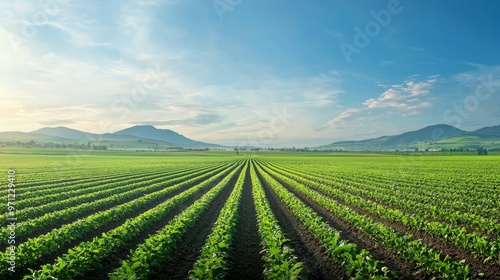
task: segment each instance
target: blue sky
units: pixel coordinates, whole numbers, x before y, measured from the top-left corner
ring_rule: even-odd
[[[465,130],[500,124],[500,65],[498,28],[500,20],[496,14],[500,7],[496,1],[381,1],[207,0],[86,1],[49,0],[45,1],[1,1],[0,6],[0,131],[30,131],[46,126],[64,126],[96,133],[112,132],[137,124],[148,124],[171,129],[196,140],[234,145],[277,146],[314,146],[347,139],[363,139],[398,133],[440,123],[451,124]]]

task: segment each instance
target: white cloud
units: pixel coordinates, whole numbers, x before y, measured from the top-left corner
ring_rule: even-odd
[[[416,97],[428,95],[433,85],[437,80],[435,76],[420,82],[408,81],[399,85],[394,85],[383,93],[377,98],[368,99],[362,104],[371,109],[378,108],[395,108],[395,109],[407,111],[406,114],[411,114],[409,115],[417,114],[419,109],[426,108],[432,106],[431,102],[429,100],[423,101]]]
[[[377,85],[384,88],[388,88],[379,97],[366,100],[362,103],[365,107],[347,109],[334,117],[318,130],[323,130],[327,128],[339,128],[356,126],[367,123],[372,117],[374,110],[385,109],[378,113],[384,115],[391,115],[395,113],[389,110],[392,109],[400,113],[400,116],[405,117],[420,114],[422,110],[433,106],[434,97],[426,97],[431,93],[430,91],[433,86],[438,80],[438,76],[432,76],[423,81],[415,82],[416,75],[412,77],[400,84],[396,84],[389,86],[377,82]]]
[[[357,115],[364,109],[358,108],[349,108],[338,115],[334,117],[334,118],[327,122],[327,124],[317,129],[319,130],[323,130],[327,128],[338,128],[347,127],[345,126],[353,125],[353,121],[360,117]]]

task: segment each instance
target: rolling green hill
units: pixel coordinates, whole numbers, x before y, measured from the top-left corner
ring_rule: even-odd
[[[348,151],[393,151],[398,150],[403,151],[408,150],[423,150],[476,149],[480,147],[488,149],[500,149],[500,126],[485,127],[471,132],[464,131],[449,125],[440,124],[426,127],[415,131],[406,132],[398,135],[390,136],[385,136],[377,138],[358,141],[341,141],[313,148],[319,150]]]
[[[136,126],[124,130],[113,133],[98,134],[85,132],[65,127],[46,127],[30,132],[0,132],[0,146],[40,147],[51,148],[83,148],[87,147],[99,149],[109,149],[132,150],[167,150],[188,148],[189,149],[224,148],[220,145],[206,143],[192,140],[173,131],[169,130],[158,129],[152,126]]]

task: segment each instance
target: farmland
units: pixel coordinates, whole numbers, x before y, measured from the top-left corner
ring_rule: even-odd
[[[500,279],[500,156],[411,156],[372,154],[251,152],[237,154],[231,152],[135,153],[98,152],[69,159],[65,154],[0,154],[0,168],[4,175],[2,245],[0,279],[319,279]]]

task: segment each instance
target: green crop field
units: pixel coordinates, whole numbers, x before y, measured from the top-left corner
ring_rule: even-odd
[[[97,151],[87,154],[71,154],[49,149],[2,149],[0,155],[0,168],[3,179],[2,225],[0,279],[500,279],[500,156],[462,156],[280,152],[240,152],[238,156],[233,151],[163,152],[131,152]]]

